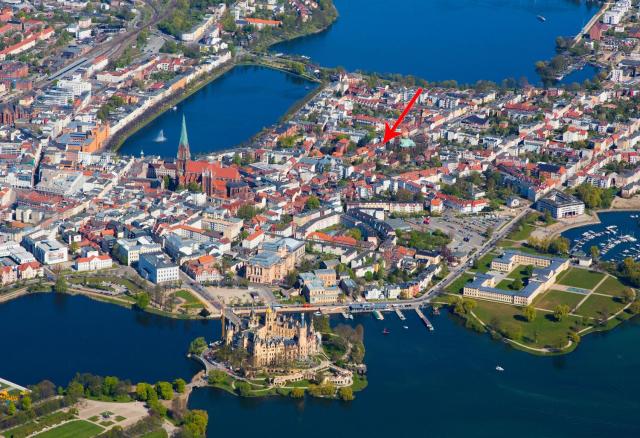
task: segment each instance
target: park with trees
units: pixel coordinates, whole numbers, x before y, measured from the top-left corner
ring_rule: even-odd
[[[461,296],[462,287],[455,282],[446,289],[447,293],[438,299],[438,303],[446,304],[456,316],[464,321],[466,327],[481,332],[487,332],[497,339],[504,339],[514,347],[535,354],[560,354],[569,352],[576,348],[584,336],[593,332],[611,330],[621,323],[640,313],[640,301],[630,279],[638,269],[633,260],[627,260],[612,268],[612,273],[571,267],[558,275],[556,282],[538,296],[528,306],[517,306],[491,301],[471,299]],[[517,291],[528,282],[533,272],[533,266],[518,266],[496,287]],[[465,283],[470,279],[469,274],[463,274]]]
[[[152,436],[165,436],[163,426],[164,421],[170,421],[176,430],[176,436],[184,438],[205,437],[209,417],[205,411],[187,409],[184,401],[180,402],[186,391],[186,382],[179,378],[172,382],[160,381],[153,384],[142,382],[134,385],[129,381],[113,376],[100,376],[88,373],[77,373],[65,388],[46,380],[31,386],[8,403],[0,403],[0,435],[18,438],[25,438],[50,428],[49,436],[100,436],[118,438],[156,434]],[[79,416],[83,399],[122,404],[138,401],[145,403],[149,413],[125,428],[116,423],[126,418],[109,414],[83,419]]]

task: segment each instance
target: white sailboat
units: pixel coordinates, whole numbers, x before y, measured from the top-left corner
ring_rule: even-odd
[[[162,128],[154,140],[154,142],[159,142],[157,143],[164,142],[167,140],[167,139],[164,134]]]

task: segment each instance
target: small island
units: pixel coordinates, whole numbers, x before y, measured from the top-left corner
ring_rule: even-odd
[[[202,338],[195,339],[190,346],[190,354],[205,365],[210,385],[244,397],[279,395],[302,399],[306,392],[315,397],[334,398],[349,401],[354,399],[354,393],[366,388],[363,335],[363,326],[353,327],[341,324],[332,329],[327,316],[316,315],[309,322],[303,312],[300,316],[286,315],[268,307],[262,317],[253,310],[247,319],[228,312],[222,319],[222,338],[208,347]]]

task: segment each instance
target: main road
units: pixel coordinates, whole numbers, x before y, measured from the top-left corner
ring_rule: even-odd
[[[451,284],[456,278],[466,271],[469,263],[465,262],[455,267],[442,281],[419,297],[407,300],[397,301],[376,301],[376,306],[382,306],[386,305],[390,307],[399,305],[403,307],[419,307],[428,303],[434,298],[444,292],[445,288]],[[519,213],[497,231],[485,242],[478,249],[474,257],[480,258],[488,253],[495,248],[496,244],[508,234],[516,223],[532,210],[528,208],[523,208]],[[298,305],[279,305],[279,312],[299,312],[320,311],[324,313],[340,313],[349,311],[349,303],[343,304],[328,304],[308,305],[304,306]],[[261,307],[234,309],[234,313],[240,315],[247,314],[253,310],[258,312],[266,310],[265,306]],[[210,295],[206,298],[212,298]]]

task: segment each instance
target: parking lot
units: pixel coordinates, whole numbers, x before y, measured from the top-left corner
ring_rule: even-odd
[[[276,300],[271,290],[267,287],[251,286],[247,289],[241,288],[229,288],[209,286],[208,287],[204,287],[210,295],[220,302],[228,306],[246,306],[272,304],[276,303]]]
[[[511,218],[508,216],[493,214],[461,216],[457,216],[450,212],[447,212],[440,217],[432,217],[427,229],[438,229],[446,233],[452,238],[452,242],[448,246],[451,251],[455,254],[459,254],[469,255],[476,249],[481,246],[486,239],[486,234],[489,229],[496,231]]]

